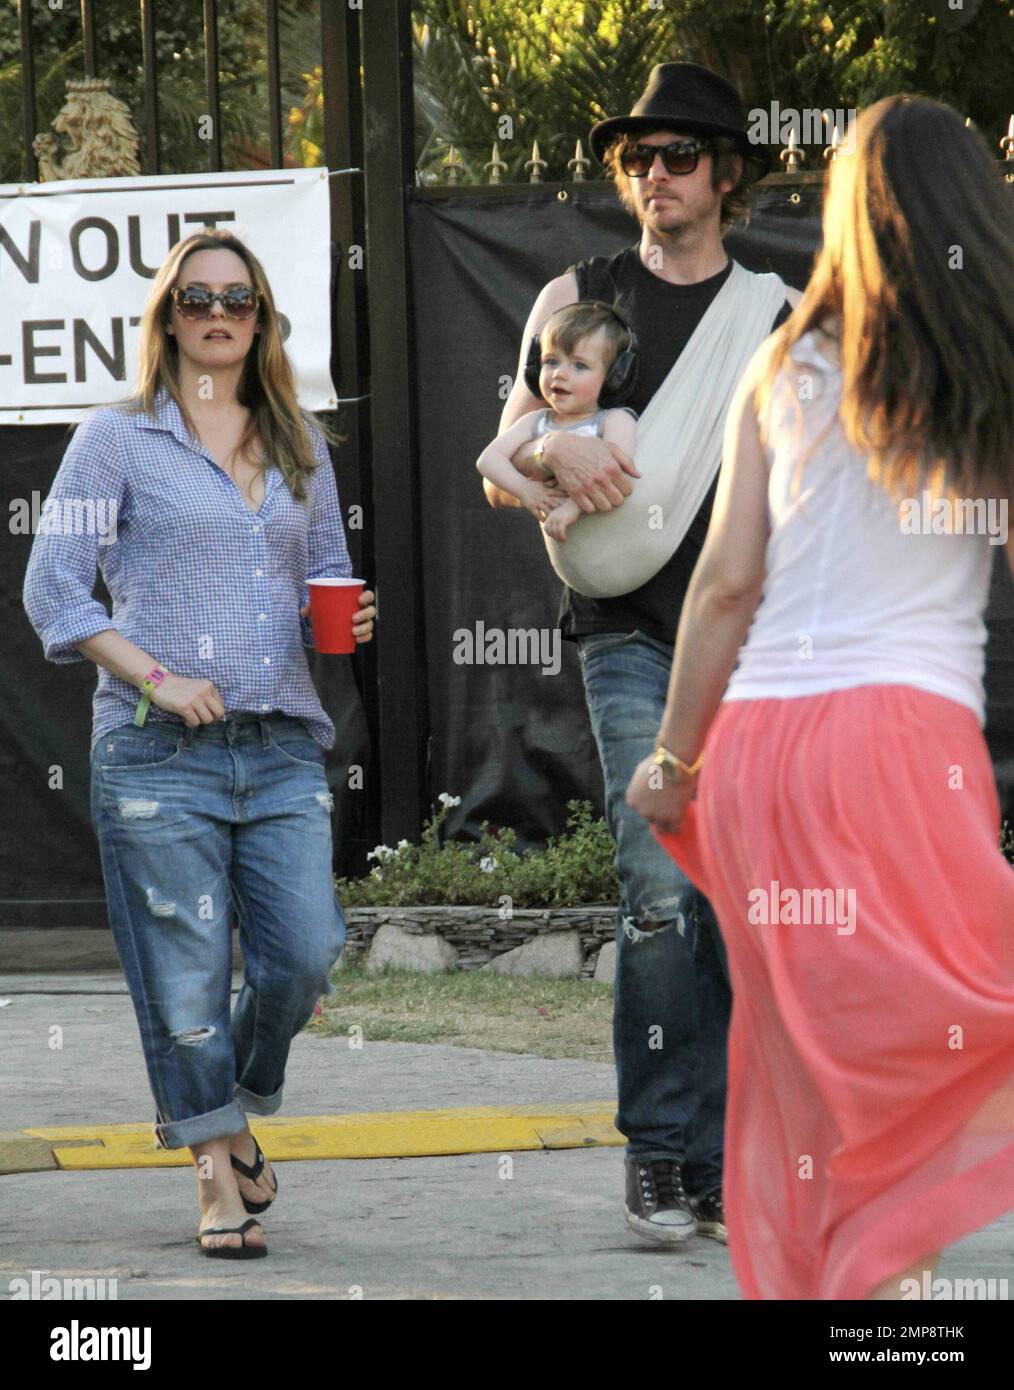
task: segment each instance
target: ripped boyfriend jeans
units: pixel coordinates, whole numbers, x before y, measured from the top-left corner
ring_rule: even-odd
[[[673,649],[641,632],[584,635],[577,640],[588,709],[604,775],[607,822],[617,843],[616,867],[620,883],[614,999],[613,1036],[619,1103],[615,1126],[627,1137],[627,1161],[675,1158],[684,1163],[684,1184],[689,1195],[703,1196],[720,1188],[726,1083],[726,1042],[731,1005],[727,959],[712,907],[654,838],[646,821],[625,803],[625,791],[638,764],[652,753],[664,711],[673,656]],[[646,921],[663,924],[648,932],[640,930]]]
[[[92,750],[91,811],[100,846],[110,925],[134,1006],[156,1111],[156,1137],[169,1150],[244,1131],[246,1111],[264,1116],[279,1110],[290,1042],[311,1016],[318,997],[334,992],[327,976],[344,943],[345,925],[332,877],[331,795],[325,777],[323,752],[301,720],[287,716],[237,713],[194,729],[163,723],[120,726],[98,737]],[[232,921],[238,916],[245,980],[231,1013]]]

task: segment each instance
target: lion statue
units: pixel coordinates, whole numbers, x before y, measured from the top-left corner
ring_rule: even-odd
[[[111,94],[109,80],[93,79],[67,82],[67,101],[51,124],[51,131],[35,136],[33,148],[39,162],[40,181],[140,175],[139,137],[126,105]]]

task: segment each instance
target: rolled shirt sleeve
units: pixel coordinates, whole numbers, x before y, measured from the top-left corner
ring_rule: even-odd
[[[352,578],[352,565],[348,550],[342,512],[332,463],[326,440],[320,430],[311,425],[310,430],[318,463],[307,487],[311,508],[311,520],[308,535],[308,559],[307,578]],[[310,617],[301,617],[302,642],[311,649],[314,645]],[[300,608],[309,604],[309,587],[304,585]]]
[[[22,597],[29,620],[43,642],[45,659],[61,665],[86,659],[75,645],[114,626],[107,608],[93,596],[97,567],[114,551],[118,529],[125,523],[125,485],[115,412],[105,407],[79,424],[65,454],[43,508],[27,566]]]

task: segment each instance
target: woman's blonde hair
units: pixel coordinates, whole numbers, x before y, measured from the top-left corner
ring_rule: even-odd
[[[318,466],[310,433],[311,418],[299,408],[294,373],[282,342],[279,319],[268,280],[259,259],[237,238],[227,230],[206,228],[177,243],[160,266],[142,316],[140,328],[140,368],[137,391],[130,405],[136,410],[152,414],[157,393],[164,386],[176,402],[192,435],[198,435],[181,394],[178,345],[175,336],[165,331],[171,320],[171,293],[189,256],[203,250],[230,250],[243,260],[259,296],[258,319],[260,329],[246,358],[237,397],[250,411],[250,420],[234,453],[242,458],[257,440],[260,454],[250,460],[264,467],[277,466],[296,500],[305,500],[308,475]]]
[[[898,500],[923,488],[962,495],[1014,491],[1014,192],[1003,179],[986,144],[950,107],[930,99],[896,95],[863,110],[855,125],[855,151],[840,153],[832,166],[824,204],[824,241],[802,301],[776,335],[753,401],[762,418],[776,377],[800,337],[833,315],[838,319],[842,387],[838,418],[853,449],[869,457],[868,474]]]

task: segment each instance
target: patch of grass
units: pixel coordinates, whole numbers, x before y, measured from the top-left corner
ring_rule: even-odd
[[[555,1058],[572,1058],[611,1062],[612,989],[592,981],[505,977],[487,971],[463,971],[439,975],[397,970],[370,975],[359,965],[334,970],[332,978],[338,993],[321,1001],[322,1013],[307,1024],[307,1031],[322,1037],[350,1037],[349,1029],[361,1026],[364,1041],[438,1043]]]

